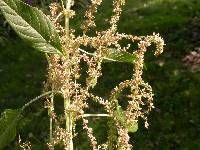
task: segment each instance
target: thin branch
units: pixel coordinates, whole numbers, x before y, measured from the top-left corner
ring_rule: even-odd
[[[42,94],[38,96],[31,100],[22,107],[22,111],[33,103],[40,99],[41,98],[50,94],[55,93],[61,93],[59,91],[51,90],[53,91],[49,91]]]
[[[82,115],[82,117],[110,117],[110,115],[108,114],[86,114]]]
[[[96,54],[94,53],[90,53],[82,49],[78,48],[78,50],[88,55],[93,56]],[[115,60],[110,58],[104,57],[102,58],[109,61],[117,61]]]

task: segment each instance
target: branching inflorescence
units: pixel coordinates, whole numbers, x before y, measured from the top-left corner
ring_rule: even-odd
[[[159,55],[163,51],[164,41],[157,33],[149,36],[135,36],[117,32],[117,23],[119,20],[122,10],[122,6],[125,5],[125,0],[113,0],[113,14],[110,19],[108,28],[104,31],[96,31],[96,36],[89,36],[87,33],[91,27],[95,27],[95,19],[94,14],[97,10],[98,6],[102,4],[102,0],[91,0],[91,4],[85,14],[86,19],[82,27],[83,29],[83,36],[75,36],[73,30],[69,26],[69,21],[76,13],[70,8],[73,4],[72,0],[67,0],[66,5],[62,1],[61,5],[57,3],[52,3],[50,7],[51,14],[50,18],[59,33],[62,46],[62,51],[63,55],[55,54],[46,54],[49,65],[49,72],[45,90],[52,90],[59,91],[64,99],[64,114],[62,119],[54,112],[54,96],[53,94],[49,96],[46,104],[49,110],[50,122],[50,141],[48,144],[51,150],[58,142],[63,142],[66,150],[73,150],[73,139],[76,135],[75,128],[77,120],[82,119],[83,127],[86,131],[93,150],[100,149],[118,149],[127,150],[132,149],[132,145],[129,144],[129,129],[132,125],[137,123],[139,116],[145,120],[145,127],[148,127],[147,116],[153,107],[153,95],[151,86],[142,79],[144,63],[144,54],[153,42],[156,46],[155,56]],[[98,78],[102,75],[101,70],[101,65],[104,59],[109,57],[111,48],[118,52],[126,52],[130,48],[130,44],[123,48],[118,42],[125,39],[138,43],[138,49],[133,52],[135,58],[133,61],[134,69],[132,79],[128,80],[122,82],[112,90],[108,99],[104,99],[101,97],[94,95],[91,91],[98,82]],[[109,132],[108,141],[102,145],[98,145],[96,138],[93,134],[93,130],[88,125],[88,120],[86,119],[84,109],[89,107],[88,100],[94,100],[103,106],[107,113],[107,116],[112,120],[114,126]],[[127,96],[129,99],[126,109],[122,109],[118,103],[118,99],[121,92],[129,87],[131,92]],[[84,85],[78,82],[81,75],[81,61],[86,62],[88,67],[87,74],[88,74]],[[96,50],[92,54],[80,48],[82,46],[87,47],[91,47]],[[66,129],[62,128],[59,124],[59,120],[65,120]],[[63,27],[60,23],[60,18],[65,17],[65,26]],[[113,144],[112,135],[115,139],[117,144]],[[110,134],[110,131],[114,132]]]

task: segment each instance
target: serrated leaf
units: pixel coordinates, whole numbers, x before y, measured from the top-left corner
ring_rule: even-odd
[[[135,61],[135,56],[125,51],[120,51],[116,49],[112,48],[109,48],[108,51],[108,53],[106,57],[105,58],[104,62],[108,62],[112,61],[116,62],[114,61],[119,62],[124,62],[133,63],[134,59]]]
[[[8,22],[19,36],[33,47],[44,52],[51,53],[61,53],[61,45],[58,37],[58,33],[57,33],[55,28],[51,22],[45,14],[41,11],[36,8],[32,7],[25,3],[19,0],[0,0],[0,8],[3,14]]]
[[[1,150],[13,140],[14,140],[14,139],[16,135],[16,127],[20,116],[21,110],[21,109],[16,110],[6,109],[2,114],[0,120],[0,150]]]

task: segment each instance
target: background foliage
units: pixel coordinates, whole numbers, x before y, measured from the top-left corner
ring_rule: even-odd
[[[190,68],[185,66],[182,60],[189,52],[200,48],[200,0],[145,0],[141,1],[133,0],[127,0],[127,4],[125,8],[119,24],[119,31],[138,35],[141,34],[145,35],[154,32],[160,32],[166,43],[165,51],[161,56],[156,59],[149,52],[146,57],[146,68],[144,76],[147,81],[152,85],[155,94],[154,101],[156,107],[150,115],[149,120],[150,126],[148,130],[143,128],[142,121],[139,124],[139,130],[135,133],[130,135],[135,146],[135,150],[172,149],[183,149],[187,150],[200,149],[200,136],[199,138],[200,129],[200,72],[192,72]],[[31,48],[20,39],[15,34],[6,23],[2,15],[0,18],[0,112],[7,108],[18,108],[41,93],[42,89],[47,73],[46,67],[47,63],[43,54]],[[48,125],[47,110],[44,109],[42,99],[40,102],[30,107],[25,113],[26,118],[18,125],[18,133],[23,141],[29,140],[32,144],[32,148],[38,150],[46,149],[45,143],[48,138]],[[95,90],[97,94],[102,95],[106,97],[108,93],[116,84],[125,79],[129,78],[132,67],[128,64],[110,63],[112,64],[104,64],[103,69],[103,77]],[[97,28],[102,30],[107,24],[106,20],[111,14],[111,1],[104,0],[104,4],[99,10],[96,17],[98,21]],[[95,130],[99,141],[103,141],[106,134],[106,120],[98,120],[98,117],[91,125]],[[77,5],[73,8],[78,11],[79,15],[73,20],[72,26],[79,32],[82,17],[80,17],[86,8],[87,3],[82,3],[77,1]],[[76,138],[75,143],[79,145],[76,149],[88,149],[86,140],[82,140],[85,138],[84,132]],[[49,1],[33,1],[31,3],[47,12]],[[18,136],[15,141],[6,147],[5,150],[11,150],[20,149],[17,145]],[[95,106],[93,111],[97,111],[98,104],[90,104]],[[60,108],[59,97],[57,107]],[[121,102],[123,105],[123,96]],[[78,125],[77,130],[80,130]]]

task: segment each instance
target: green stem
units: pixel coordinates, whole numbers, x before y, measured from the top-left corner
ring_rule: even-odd
[[[110,115],[108,114],[86,114],[82,115],[82,117],[110,117]]]
[[[54,93],[61,93],[59,91],[51,90],[53,91],[49,91],[42,94],[31,100],[22,107],[22,111],[32,104],[33,103],[40,99],[41,98],[51,94],[52,95],[51,98],[51,105],[53,104],[53,99]],[[49,137],[50,141],[51,144],[52,140],[52,135],[53,129],[52,131],[53,121],[51,116],[52,114],[53,109],[52,111],[52,106],[51,106],[50,107],[49,113],[50,117],[50,135]]]
[[[70,10],[71,6],[71,1],[73,0],[66,0],[66,4],[65,15],[65,32],[66,36],[70,37],[69,36],[69,14],[68,14]]]
[[[49,142],[52,143],[53,137],[53,121],[52,117],[53,113],[52,115],[54,107],[53,104],[54,106],[54,93],[52,93],[50,97],[51,101],[50,104],[49,112],[50,122],[49,131],[50,133],[49,138]]]
[[[69,142],[68,150],[73,150],[72,132],[72,128],[73,120],[72,115],[69,111],[68,113],[67,110],[70,105],[70,97],[66,97],[68,98],[64,99],[64,106],[65,112],[66,126],[66,130],[71,134],[71,138]],[[72,0],[66,0],[66,9],[64,10],[65,12],[64,11],[65,19],[65,34],[67,37],[69,41],[70,36],[69,38],[69,14],[71,6],[71,4]],[[66,54],[66,56],[69,60],[70,59],[69,56],[69,54]],[[69,73],[70,72],[70,68],[68,68]],[[69,82],[69,81],[70,80],[66,81]]]
[[[52,115],[54,114],[52,114],[54,110],[54,93],[52,93],[50,97],[50,101],[51,99],[50,103],[50,107],[48,109],[48,114],[50,119],[49,122],[49,142],[52,143],[53,139],[53,122]],[[50,64],[50,62],[49,57],[47,53],[45,53],[47,60],[48,64]],[[54,88],[54,84],[52,84],[52,91]]]
[[[52,95],[51,98],[51,105],[53,104],[53,97],[55,93],[61,93],[59,91],[51,90],[53,91],[49,91],[42,94],[38,96],[31,100],[22,107],[22,111],[24,111],[24,109],[25,109],[33,103],[40,99],[41,98],[51,94]],[[53,123],[52,116],[51,118],[52,113],[53,109],[52,111],[52,106],[51,106],[50,106],[49,110],[50,120],[50,134],[49,139],[51,144],[52,140],[52,134],[53,130],[52,129]]]
[[[35,102],[41,98],[50,94],[55,93],[59,93],[59,91],[55,91],[51,90],[53,91],[49,91],[42,94],[38,96],[31,100],[22,107],[22,111],[25,109],[33,103]]]
[[[66,129],[68,132],[69,134],[70,132],[71,138],[69,142],[68,149],[66,150],[73,150],[73,146],[72,135],[72,127],[73,121],[72,114],[69,112],[67,110],[70,105],[70,98],[66,98],[65,100],[64,98],[64,103],[65,115],[66,125]]]

